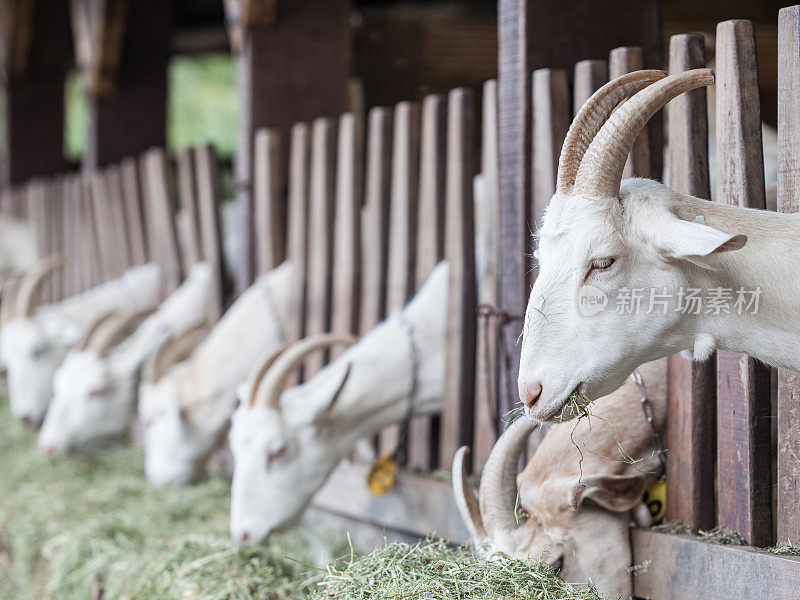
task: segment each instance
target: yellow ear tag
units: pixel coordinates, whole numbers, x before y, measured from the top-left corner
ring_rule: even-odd
[[[643,501],[650,511],[652,518],[652,525],[661,524],[665,516],[666,504],[666,482],[660,478],[649,485],[644,494]]]
[[[375,460],[371,467],[367,476],[367,481],[368,487],[371,493],[376,496],[385,496],[392,490],[395,484],[398,467],[396,462],[391,454],[385,454]]]

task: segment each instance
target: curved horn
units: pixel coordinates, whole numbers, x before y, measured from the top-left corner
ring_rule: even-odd
[[[16,298],[19,291],[22,279],[22,274],[14,274],[4,281],[0,290],[0,327],[14,319]]]
[[[518,460],[530,434],[538,427],[538,423],[526,417],[520,417],[509,426],[495,444],[483,469],[479,493],[479,506],[485,528],[490,537],[494,537],[513,528],[515,523],[515,514],[517,490],[516,479]]]
[[[206,323],[201,323],[186,330],[177,337],[169,336],[156,348],[150,353],[142,370],[142,378],[155,383],[165,374],[169,366],[186,359],[198,342],[198,337],[206,332]]]
[[[627,98],[666,76],[666,72],[659,70],[642,70],[625,74],[607,83],[596,91],[584,104],[576,115],[565,138],[560,155],[556,187],[557,193],[565,193],[573,187],[580,164],[587,149],[598,132],[618,105]]]
[[[46,278],[56,270],[63,267],[66,263],[66,259],[64,255],[55,255],[41,261],[28,273],[23,278],[16,300],[16,314],[17,318],[28,318],[32,316],[33,312],[34,304],[37,294]]]
[[[134,326],[138,325],[141,321],[154,312],[155,308],[150,308],[117,316],[116,318],[106,323],[93,338],[88,349],[94,350],[97,355],[104,358],[112,347],[122,341]]]
[[[256,394],[265,375],[268,370],[282,353],[290,347],[290,344],[283,344],[278,349],[271,352],[262,362],[257,370],[251,376],[248,388],[250,391],[248,402],[248,406],[251,407],[255,406],[256,400]]]
[[[280,396],[287,377],[294,370],[300,367],[306,357],[313,352],[317,350],[340,344],[349,346],[357,342],[357,338],[350,335],[328,333],[310,336],[294,343],[281,354],[264,376],[255,399],[255,403],[262,403],[266,406],[278,409]]]
[[[461,446],[454,456],[452,468],[452,484],[458,510],[474,541],[481,544],[486,542],[488,538],[481,515],[478,500],[468,482],[464,458],[469,451],[469,446]]]
[[[649,86],[635,95],[615,112],[603,126],[592,141],[580,166],[575,184],[575,192],[593,197],[614,198],[618,196],[624,166],[635,139],[652,116],[671,100],[681,94],[700,87],[711,85],[714,81],[714,73],[709,69],[695,69],[669,76]]]
[[[88,349],[93,337],[94,337],[100,327],[104,325],[109,319],[115,316],[120,312],[116,309],[105,313],[104,313],[99,316],[85,328],[84,332],[80,339],[73,345],[72,349],[76,351],[82,351]]]

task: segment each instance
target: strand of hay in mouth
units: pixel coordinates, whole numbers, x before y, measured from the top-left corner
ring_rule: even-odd
[[[504,599],[598,600],[602,598],[593,587],[578,587],[564,581],[547,566],[540,562],[530,563],[499,554],[489,559],[482,558],[469,546],[454,548],[447,545],[444,541],[431,539],[416,545],[395,542],[389,543],[362,557],[351,559],[348,565],[339,569],[332,566],[313,599],[318,600],[382,600],[386,599],[421,600],[496,600]]]
[[[216,478],[185,489],[158,489],[148,486],[143,478],[141,452],[127,447],[109,448],[92,457],[58,456],[48,460],[37,452],[35,435],[13,422],[5,399],[0,399],[0,599],[11,600],[42,598],[57,600],[87,600],[93,587],[100,587],[104,600],[207,600],[248,599],[293,600],[307,597],[309,590],[301,584],[318,558],[301,537],[288,533],[271,540],[270,546],[237,545],[230,541],[228,533],[229,482]],[[342,538],[338,547],[330,549],[331,556],[341,556],[346,548]]]

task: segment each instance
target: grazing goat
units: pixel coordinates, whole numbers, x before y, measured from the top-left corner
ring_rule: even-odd
[[[526,560],[541,560],[557,568],[566,580],[574,582],[592,581],[603,595],[626,599],[632,595],[630,524],[631,516],[641,526],[650,526],[650,513],[642,501],[642,494],[661,467],[653,440],[653,432],[643,413],[639,386],[629,379],[621,388],[597,404],[595,413],[576,424],[568,423],[552,426],[522,473],[515,479],[519,457],[537,423],[523,417],[512,423],[495,445],[483,470],[478,502],[467,482],[463,459],[468,448],[463,447],[457,452],[453,466],[453,486],[459,510],[476,544],[486,553],[502,552]],[[666,423],[666,358],[642,366],[640,370],[657,430],[664,431]],[[516,517],[516,498],[528,519],[520,524]]]
[[[0,331],[0,349],[8,368],[8,385],[12,414],[31,427],[38,427],[43,419],[53,393],[52,382],[54,373],[67,351],[80,337],[88,326],[100,316],[114,310],[134,312],[156,306],[159,300],[161,284],[161,270],[156,264],[150,264],[132,269],[119,278],[60,302],[39,307],[34,314],[34,307],[38,291],[47,277],[64,263],[63,257],[52,257],[42,261],[24,276],[15,296],[8,298],[14,309]]]
[[[800,323],[796,318],[800,296],[794,282],[800,279],[800,263],[796,241],[800,235],[800,215],[774,213],[711,202],[682,194],[650,179],[629,179],[620,183],[626,157],[639,132],[655,112],[679,94],[714,82],[711,70],[698,69],[666,77],[659,71],[638,71],[616,79],[597,91],[577,114],[562,148],[557,186],[538,233],[539,274],[532,289],[525,317],[518,392],[529,416],[546,422],[558,415],[569,398],[593,399],[612,393],[638,365],[685,350],[696,360],[707,359],[716,348],[747,354],[777,367],[800,371]],[[632,97],[611,114],[616,105],[635,92]]]
[[[270,532],[294,523],[341,459],[349,455],[360,440],[374,435],[384,427],[414,415],[431,414],[440,410],[443,390],[448,278],[448,263],[441,263],[431,274],[422,288],[403,311],[398,312],[366,334],[362,339],[305,383],[283,391],[287,376],[300,366],[309,353],[336,343],[353,343],[348,336],[324,335],[302,340],[280,354],[273,355],[256,371],[234,416],[230,437],[234,460],[231,506],[231,535],[236,541],[263,541]]]
[[[145,473],[148,481],[155,485],[188,485],[199,475],[207,457],[224,442],[231,416],[236,405],[236,386],[247,378],[248,373],[263,355],[278,348],[284,341],[282,323],[290,312],[294,300],[291,292],[296,270],[287,262],[260,278],[238,298],[212,330],[206,339],[192,352],[188,359],[170,367],[169,361],[153,361],[151,367],[143,369],[140,391],[139,415],[142,423],[145,458]]]
[[[201,333],[208,314],[211,299],[212,271],[209,263],[196,263],[183,284],[137,327],[132,335],[125,337],[129,329],[143,319],[141,313],[122,313],[101,317],[96,326],[90,328],[83,341],[72,348],[54,376],[54,393],[39,438],[39,446],[46,455],[58,451],[87,451],[128,431],[135,415],[140,367],[148,356],[171,339]]]

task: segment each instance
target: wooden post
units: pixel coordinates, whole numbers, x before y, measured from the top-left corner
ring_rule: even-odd
[[[573,116],[577,113],[586,101],[590,98],[593,93],[608,81],[609,68],[607,60],[595,59],[588,59],[576,63],[574,71],[573,100]]]
[[[295,275],[293,280],[294,290],[293,296],[295,300],[291,306],[291,313],[287,319],[286,332],[288,342],[294,342],[305,336],[306,278],[308,262],[309,192],[310,146],[311,148],[309,126],[304,123],[298,123],[292,128],[289,169],[289,185],[288,190],[289,206],[287,240],[287,259],[291,262]]]
[[[390,207],[392,156],[392,112],[390,108],[377,107],[370,110],[368,120],[365,184],[365,203],[362,212],[362,265],[361,310],[359,330],[362,335],[367,332],[385,318],[386,294],[386,275],[388,268],[389,213]]]
[[[252,150],[255,131],[263,127],[275,127],[285,133],[293,123],[323,117],[337,117],[344,112],[350,73],[350,0],[297,0],[281,2],[277,10],[262,2],[230,0],[225,3],[228,18],[236,24],[232,37],[233,46],[237,53],[237,70],[240,105],[237,149],[234,164],[234,176],[243,247],[242,262],[237,273],[237,293],[250,285],[254,273],[253,210],[251,194]],[[248,16],[244,4],[264,6],[260,17]]]
[[[387,315],[396,310],[402,310],[406,303],[413,295],[415,283],[414,272],[416,258],[417,210],[419,187],[419,176],[420,106],[415,102],[401,102],[396,105],[394,113],[394,130],[392,156],[391,196],[389,234],[386,311]],[[393,425],[381,432],[381,452],[390,452],[396,448],[400,425]]]
[[[431,272],[444,255],[445,172],[446,168],[446,101],[442,95],[429,95],[423,100],[421,121],[420,146],[419,191],[417,211],[417,236],[414,292],[418,291],[426,281]],[[436,435],[439,424],[437,417],[416,417],[411,420],[409,431],[409,446],[408,455],[409,465],[426,471],[432,469],[438,455]]]
[[[649,137],[651,128],[648,124],[642,131],[636,139],[631,149],[623,171],[623,178],[638,177],[649,177],[651,173],[650,146]],[[645,68],[642,47],[627,47],[614,48],[609,55],[609,81],[624,74]]]
[[[255,267],[255,276],[261,275],[268,272],[284,261],[286,253],[286,224],[287,206],[286,183],[282,151],[282,137],[280,131],[274,128],[263,128],[256,131],[254,155],[254,178],[253,201]]]
[[[498,298],[499,249],[498,236],[499,204],[497,106],[497,80],[490,80],[483,85],[483,100],[481,158],[481,175],[476,186],[475,219],[477,252],[476,269],[478,304],[496,307]],[[487,315],[479,316],[476,340],[475,424],[473,439],[473,471],[480,472],[496,440],[500,419],[498,401],[498,369],[500,365],[499,326],[497,319]]]
[[[119,165],[111,165],[105,170],[106,180],[106,186],[109,197],[112,228],[117,241],[117,269],[120,275],[134,264],[132,256],[129,232],[137,226],[128,223],[127,210],[123,187],[122,174]]]
[[[209,145],[204,145],[194,149],[194,163],[196,176],[197,206],[200,230],[200,258],[211,265],[213,271],[212,300],[209,312],[208,322],[211,327],[221,318],[228,293],[226,279],[219,212],[219,207],[221,202],[218,161],[214,149]]]
[[[77,62],[82,72],[89,105],[89,120],[83,165],[86,170],[93,170],[129,156],[137,155],[154,146],[165,147],[167,68],[171,12],[171,4],[160,0],[72,0],[72,20]]]
[[[473,197],[472,193],[475,162],[474,119],[474,100],[472,90],[457,88],[448,94],[447,164],[446,181],[446,234],[445,253],[449,266],[449,281],[444,394],[443,398],[440,455],[440,467],[449,466],[457,449],[462,445],[470,442],[474,412],[476,319],[476,299]]]
[[[311,162],[308,233],[308,266],[306,320],[306,336],[325,333],[330,330],[334,222],[335,216],[336,126],[334,119],[321,118],[314,121],[312,131]],[[307,379],[321,369],[327,361],[328,351],[312,354],[306,361],[304,374]]]
[[[690,361],[679,355],[673,355],[668,362],[668,399],[666,448],[667,520],[681,520],[694,529],[711,529],[715,524],[715,492],[714,477],[716,454],[716,357],[702,363]],[[669,186],[677,191],[697,197],[710,199],[708,152],[708,126],[705,88],[700,88],[675,98],[669,105]],[[706,66],[703,34],[684,34],[671,36],[669,64],[671,74]]]
[[[501,248],[500,267],[499,308],[513,316],[523,316],[528,294],[525,255],[530,252],[530,229],[533,225],[530,213],[531,117],[530,103],[531,73],[538,68],[559,68],[572,69],[577,61],[587,58],[603,58],[613,48],[623,45],[643,46],[645,67],[654,68],[661,66],[660,0],[576,0],[570,4],[570,10],[564,10],[563,5],[550,0],[498,0],[498,75],[501,210],[499,231]],[[510,357],[510,370],[501,369],[500,415],[508,411],[517,403],[516,391],[520,349],[515,340],[521,326],[515,330],[510,325],[504,349]],[[506,390],[515,390],[511,398]]]
[[[361,212],[363,196],[363,125],[352,112],[340,116],[339,123],[335,194],[335,212],[331,322],[331,331],[343,334],[357,334],[360,309],[361,249]],[[331,351],[332,359],[342,353],[345,349],[337,348]]]
[[[80,222],[80,208],[78,198],[75,192],[74,176],[66,175],[63,182],[63,197],[64,215],[63,224],[64,252],[68,260],[64,268],[64,296],[69,297],[77,293],[80,289],[79,270],[80,249],[79,244]]]
[[[778,211],[795,213],[800,210],[800,5],[782,8],[779,14],[778,65]],[[778,438],[777,515],[777,543],[789,540],[796,544],[800,538],[800,511],[797,506],[800,495],[800,401],[800,375],[782,369],[779,373],[778,392]]]
[[[130,246],[132,266],[145,264],[148,259],[148,232],[147,214],[144,206],[143,195],[140,191],[138,169],[136,160],[132,158],[126,158],[120,164],[120,171],[128,232]]]
[[[197,180],[195,176],[195,153],[193,148],[185,148],[178,153],[177,162],[177,180],[178,198],[185,228],[185,238],[182,247],[182,262],[186,270],[202,258],[201,242],[201,229],[197,193]]]
[[[742,533],[750,545],[768,546],[771,539],[771,514],[770,457],[770,373],[765,366],[746,356],[719,351],[717,367],[717,417],[718,447],[717,484],[718,524]],[[750,21],[732,20],[720,23],[717,28],[716,76],[717,98],[717,200],[744,207],[765,209],[765,198],[756,54],[753,27]]]

